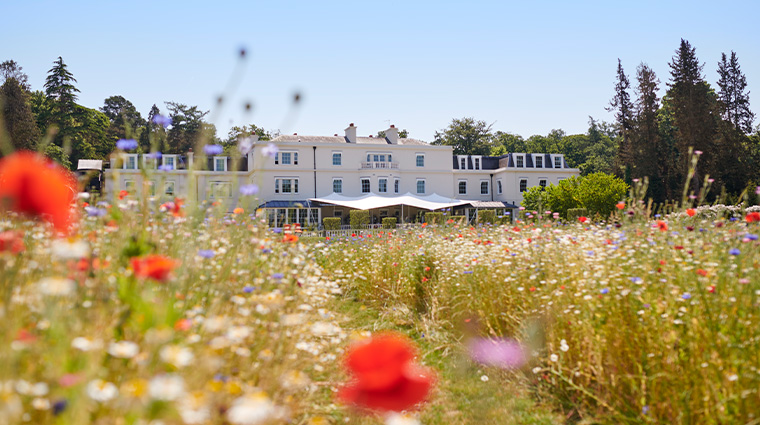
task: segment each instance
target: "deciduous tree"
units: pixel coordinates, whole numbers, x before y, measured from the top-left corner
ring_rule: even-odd
[[[34,150],[40,137],[40,133],[30,106],[29,95],[20,82],[13,77],[6,79],[0,89],[0,102],[5,125],[12,144],[16,150],[23,149]]]
[[[483,121],[476,121],[472,116],[459,119],[453,119],[448,128],[436,132],[432,145],[442,145],[453,146],[453,153],[456,155],[489,155],[491,150],[493,136],[491,132],[492,126]]]

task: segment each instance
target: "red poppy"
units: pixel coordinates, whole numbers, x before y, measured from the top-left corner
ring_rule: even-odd
[[[345,402],[369,409],[397,411],[407,410],[426,399],[434,383],[435,379],[431,371],[414,363],[415,350],[411,341],[406,337],[397,333],[388,332],[375,336],[370,340],[353,347],[347,352],[344,362],[346,367],[354,375],[355,380],[340,391],[337,396]]]
[[[5,252],[7,251],[16,254],[25,251],[25,245],[23,239],[24,236],[23,233],[15,231],[6,231],[0,233],[0,252]]]
[[[168,280],[171,273],[178,264],[175,260],[159,255],[149,255],[142,257],[131,258],[131,264],[136,276],[143,278],[150,278],[161,282],[165,282]]]
[[[0,205],[16,212],[35,217],[39,217],[52,224],[57,231],[66,232],[74,220],[74,216],[71,210],[71,206],[77,192],[77,182],[73,174],[46,158],[38,154],[26,151],[21,151],[8,156],[0,160]]]
[[[657,222],[657,227],[658,227],[660,231],[667,231],[668,229],[668,225],[665,221],[659,220]]]
[[[706,270],[702,269],[697,269],[696,273],[702,276],[706,276],[705,277],[709,274],[708,273]]]
[[[299,238],[297,235],[289,234],[285,234],[282,240],[282,242],[287,243],[293,243],[297,242]]]
[[[161,211],[165,211],[170,213],[176,217],[181,217],[184,215],[181,209],[184,202],[181,198],[175,198],[174,202],[167,202],[161,205],[159,208]]]
[[[686,213],[689,217],[693,217],[696,213],[696,210],[692,208],[688,208],[687,210],[686,208]]]
[[[625,204],[624,202],[620,202],[616,204],[617,209],[621,210],[625,208]]]
[[[746,215],[745,219],[747,223],[758,222],[760,222],[760,212],[751,212]]]
[[[119,200],[123,200],[125,197],[129,195],[129,192],[126,190],[121,190],[119,193],[119,197],[118,195]]]
[[[579,217],[578,216],[578,221],[581,223],[585,223],[587,221],[587,217],[583,216]]]

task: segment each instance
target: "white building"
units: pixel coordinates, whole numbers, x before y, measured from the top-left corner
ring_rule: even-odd
[[[198,158],[191,153],[187,155],[164,155],[159,159],[152,159],[148,155],[126,154],[115,169],[106,169],[106,191],[110,191],[115,182],[116,190],[136,191],[149,190],[151,196],[186,196],[201,200],[225,202],[230,210],[236,206],[265,208],[273,227],[290,222],[320,222],[323,217],[338,216],[348,220],[348,207],[338,205],[324,198],[343,200],[337,204],[361,206],[350,202],[372,199],[382,207],[372,209],[373,222],[387,216],[397,216],[400,222],[413,220],[421,209],[407,204],[394,204],[394,199],[405,195],[422,200],[447,200],[452,204],[465,204],[454,207],[452,213],[471,215],[477,208],[494,208],[502,210],[516,207],[522,200],[522,192],[533,186],[546,186],[580,173],[578,169],[569,168],[561,154],[535,154],[511,153],[498,157],[467,155],[454,155],[452,146],[435,146],[412,138],[400,138],[394,125],[385,131],[386,138],[357,136],[357,128],[352,122],[343,135],[323,136],[284,135],[267,142],[256,142],[251,152],[236,164],[229,157]],[[239,187],[253,184],[258,186],[257,205],[250,205],[250,198],[239,198]],[[271,143],[277,147],[277,153],[270,156],[264,154]],[[198,159],[205,162],[205,167],[199,167]]]

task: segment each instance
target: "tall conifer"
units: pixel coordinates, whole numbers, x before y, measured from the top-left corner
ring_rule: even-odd
[[[630,87],[630,83],[628,78],[625,73],[620,59],[618,59],[617,76],[617,80],[615,88],[615,94],[609,105],[608,111],[615,111],[616,122],[619,127],[622,139],[618,146],[616,164],[616,168],[624,168],[626,177],[630,176],[635,165],[633,158],[633,150],[630,138],[630,133],[633,127],[633,108],[628,91]]]

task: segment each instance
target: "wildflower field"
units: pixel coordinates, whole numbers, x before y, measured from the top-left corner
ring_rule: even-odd
[[[125,194],[102,200],[80,196],[30,196],[37,179],[50,185],[58,179],[54,166],[11,162],[11,156],[0,165],[0,194],[6,200],[0,223],[0,424],[191,424],[484,423],[654,423],[687,424],[758,423],[760,419],[760,325],[757,314],[760,292],[760,213],[751,209],[689,209],[654,218],[634,201],[631,209],[624,203],[607,222],[554,220],[550,212],[507,225],[474,227],[460,222],[354,234],[342,238],[300,237],[268,228],[264,217],[239,209],[233,215],[212,204],[183,206],[180,199],[162,203]],[[31,167],[46,167],[46,174],[11,184]]]

